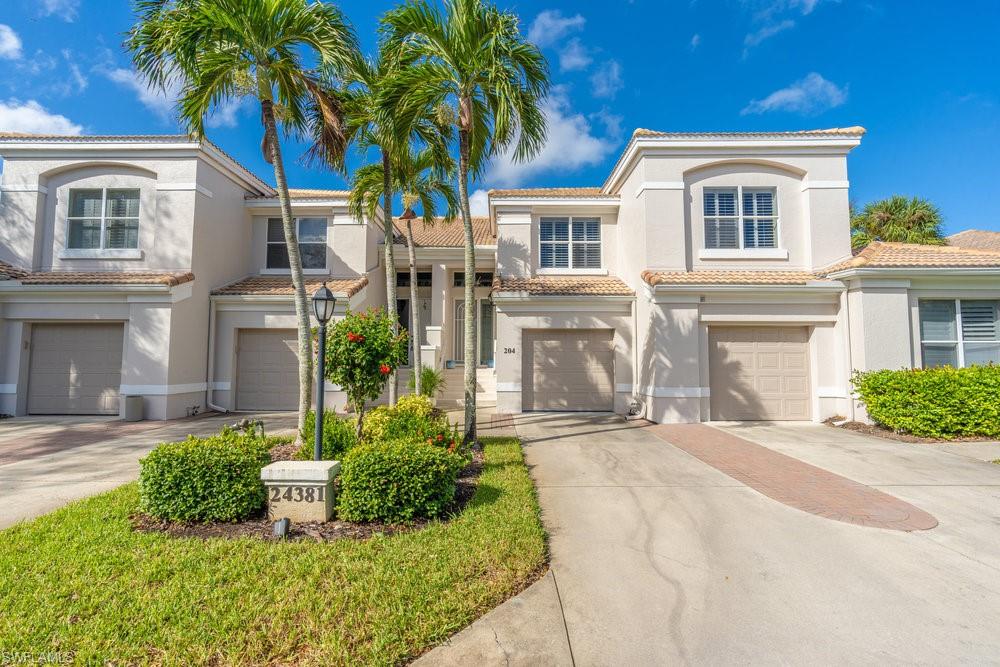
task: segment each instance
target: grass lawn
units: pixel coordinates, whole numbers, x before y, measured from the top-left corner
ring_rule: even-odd
[[[458,518],[413,532],[361,541],[274,543],[251,539],[229,540],[174,539],[158,534],[132,532],[128,518],[138,505],[137,485],[130,484],[0,532],[0,648],[7,652],[73,651],[79,663],[258,664],[397,664],[433,646],[524,587],[541,570],[547,553],[537,502],[517,439],[485,438],[485,464],[475,496]]]

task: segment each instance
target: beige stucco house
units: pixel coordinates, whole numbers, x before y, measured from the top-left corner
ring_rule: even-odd
[[[637,130],[602,187],[492,190],[488,216],[474,220],[477,272],[465,277],[460,223],[415,224],[416,275],[410,275],[401,224],[392,239],[383,238],[381,220],[354,220],[341,190],[292,190],[293,206],[310,292],[324,280],[338,296],[338,312],[385,304],[383,243],[394,245],[400,314],[419,307],[423,323],[412,352],[447,375],[446,399],[460,399],[463,348],[464,280],[475,280],[479,400],[502,411],[573,410],[632,412],[656,421],[727,419],[824,419],[833,415],[862,416],[849,395],[852,370],[1000,361],[1000,252],[986,232],[942,248],[879,243],[854,256],[849,245],[847,156],[865,134],[861,127],[789,133],[666,133]],[[0,225],[0,414],[118,414],[122,396],[142,396],[146,418],[175,418],[206,409],[287,410],[296,406],[295,317],[275,191],[210,142],[183,136],[59,137],[0,133]],[[342,408],[344,395],[330,385],[327,403]],[[410,303],[410,280],[417,282],[417,302]]]

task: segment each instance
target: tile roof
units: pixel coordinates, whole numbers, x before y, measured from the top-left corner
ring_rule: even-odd
[[[290,296],[294,294],[290,276],[269,276],[254,275],[240,280],[212,291],[212,295],[247,295],[270,296]],[[350,297],[357,293],[368,284],[367,276],[351,278],[336,278],[329,276],[306,275],[304,283],[307,294],[311,294],[325,282],[327,286],[335,295]]]
[[[802,285],[817,281],[824,280],[810,272],[783,270],[707,270],[683,272],[651,271],[642,271],[642,279],[652,286],[661,285]]]
[[[947,237],[948,245],[953,246],[966,248],[987,250],[1000,252],[1000,232],[981,230],[966,230]]]
[[[508,198],[521,197],[544,198],[571,198],[575,197],[586,198],[597,198],[618,199],[617,195],[604,193],[600,187],[563,187],[561,188],[534,188],[512,189],[492,189],[488,191],[489,198]]]
[[[52,272],[30,272],[17,279],[24,285],[155,285],[174,286],[192,281],[196,278],[192,272],[136,272],[114,271],[74,272],[54,271]]]
[[[18,279],[28,274],[30,272],[2,261],[0,261],[0,280]]]
[[[533,295],[571,296],[580,295],[613,296],[634,296],[634,291],[620,279],[614,276],[539,276],[530,278],[509,278],[499,277],[494,280],[493,292],[523,292]]]
[[[636,129],[633,133],[633,137],[696,138],[702,138],[781,137],[813,137],[836,136],[863,136],[866,132],[865,128],[858,126],[853,126],[842,128],[832,128],[792,131],[763,132],[759,131],[711,132],[664,132],[640,128]]]
[[[1000,250],[991,250],[953,246],[939,246],[901,243],[873,242],[852,258],[829,267],[821,273],[827,274],[854,268],[1000,268]]]
[[[415,247],[464,247],[464,228],[460,218],[446,222],[443,217],[437,217],[433,225],[425,225],[420,218],[414,219],[412,224]],[[476,246],[487,245],[496,245],[497,240],[489,218],[473,216],[472,221],[474,242]],[[394,222],[397,233],[395,243],[405,244],[405,236],[406,222],[397,218]]]
[[[289,199],[296,200],[323,199],[345,199],[350,196],[350,190],[334,189],[289,188]],[[248,195],[245,199],[273,199],[277,198],[277,193],[265,195]]]

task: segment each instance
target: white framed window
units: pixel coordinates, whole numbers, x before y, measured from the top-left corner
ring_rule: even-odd
[[[754,188],[740,186],[728,188],[706,188],[703,192],[703,210],[705,233],[705,249],[740,249],[777,248],[777,229],[778,219],[775,190],[768,188]]]
[[[100,251],[107,250],[138,249],[139,207],[139,189],[90,188],[86,189],[70,189],[69,194],[69,205],[67,219],[67,249]]]
[[[327,241],[327,218],[295,218],[297,240],[303,269],[322,270],[326,268]],[[290,267],[282,220],[278,218],[268,218],[267,230],[266,269],[289,269]]]
[[[599,217],[541,217],[539,228],[540,267],[546,269],[601,269],[601,226]]]
[[[1000,362],[1000,300],[948,299],[928,299],[919,301],[919,313],[922,361],[925,368],[948,365],[956,368]]]

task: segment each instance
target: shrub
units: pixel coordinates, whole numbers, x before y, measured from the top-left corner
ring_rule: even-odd
[[[241,431],[224,427],[219,434],[205,438],[188,437],[185,441],[161,444],[140,461],[140,508],[145,512],[160,519],[178,521],[234,521],[245,518],[264,507],[265,490],[260,478],[261,469],[270,461],[267,440],[251,426]]]
[[[428,397],[432,397],[437,393],[443,391],[446,385],[443,373],[438,369],[427,366],[422,366],[420,375],[421,379],[421,395]],[[415,391],[416,385],[416,378],[415,374],[411,374],[408,382],[408,386],[411,391]]]
[[[381,521],[391,523],[407,522],[417,518],[434,518],[440,516],[454,498],[456,477],[466,462],[462,456],[427,444],[399,441],[362,444],[346,454],[342,463],[338,501],[338,518],[350,521]]]
[[[322,460],[340,460],[346,452],[357,444],[356,424],[354,419],[341,417],[332,412],[323,411],[323,427]],[[314,456],[315,428],[315,411],[310,410],[306,415],[305,426],[302,436],[302,445],[296,457],[302,460],[312,460]]]
[[[988,365],[957,369],[949,367],[905,370],[885,370],[855,373],[852,382],[871,419],[883,427],[917,436],[948,439],[965,436],[1000,437],[1000,366]]]
[[[403,413],[420,418],[429,418],[434,412],[434,407],[429,399],[426,395],[419,395],[411,394],[400,397],[397,401],[395,409],[398,413]]]
[[[363,429],[363,441],[369,443],[392,441],[402,441],[417,442],[458,450],[463,453],[461,436],[456,425],[452,426],[444,415],[435,411],[427,397],[414,395],[408,395],[400,398],[395,407],[381,406],[371,411],[365,421]]]

